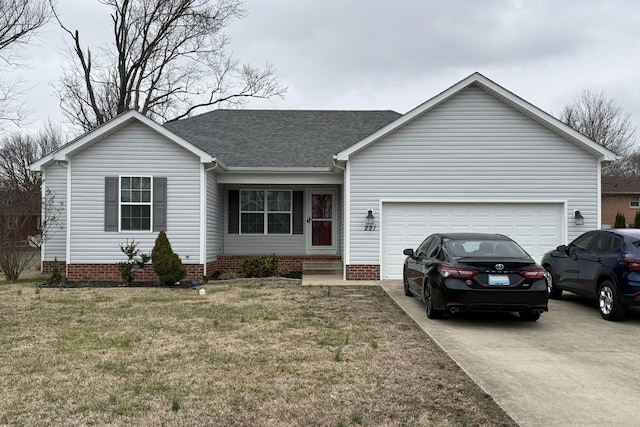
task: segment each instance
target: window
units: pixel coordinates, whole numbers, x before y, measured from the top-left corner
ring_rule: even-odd
[[[240,190],[240,230],[241,234],[291,234],[292,208],[292,192],[287,190],[271,191],[273,190]]]
[[[596,233],[587,233],[580,236],[569,245],[568,251],[573,252],[580,253],[587,252],[587,248],[595,237],[596,237]]]
[[[636,195],[637,196],[630,196],[630,207],[635,208],[639,208],[640,206],[640,196]]]
[[[433,235],[432,237],[429,237],[423,241],[416,251],[418,257],[422,257],[427,255],[427,250],[434,239]]]
[[[151,210],[152,204],[151,177],[121,177],[120,184],[121,222],[121,230],[151,230]]]
[[[167,178],[159,176],[150,177],[105,177],[105,209],[104,213],[105,225],[104,230],[108,232],[129,231],[159,231],[167,229]]]

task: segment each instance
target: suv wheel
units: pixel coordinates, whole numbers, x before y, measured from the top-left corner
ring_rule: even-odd
[[[549,298],[554,299],[560,299],[563,291],[556,287],[552,269],[550,265],[545,265],[544,267],[547,273],[546,275],[547,283],[548,294]]]
[[[626,314],[626,307],[621,303],[615,286],[610,280],[607,280],[601,284],[598,293],[598,306],[603,319],[611,321],[620,320],[624,318]]]

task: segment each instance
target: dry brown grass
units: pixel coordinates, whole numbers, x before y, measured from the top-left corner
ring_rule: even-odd
[[[156,425],[337,426],[437,426],[516,425],[512,420],[377,287],[300,287],[300,280],[257,280],[208,283],[205,296],[199,296],[197,289],[113,288],[38,288],[31,284],[0,285],[0,425]]]

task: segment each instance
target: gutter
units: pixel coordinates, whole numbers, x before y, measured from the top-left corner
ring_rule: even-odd
[[[219,168],[220,170],[224,171],[228,171],[228,170],[227,166],[216,158],[212,158],[211,164],[214,165],[208,168],[205,168],[205,172],[213,171],[214,170]]]

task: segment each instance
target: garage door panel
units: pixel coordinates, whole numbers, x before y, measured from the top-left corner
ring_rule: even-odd
[[[416,248],[428,234],[439,232],[471,232],[502,233],[514,239],[530,253],[535,260],[539,261],[545,252],[562,243],[564,214],[564,205],[560,203],[476,203],[472,204],[454,203],[383,203],[382,242],[382,278],[401,278],[404,259],[403,248]]]

